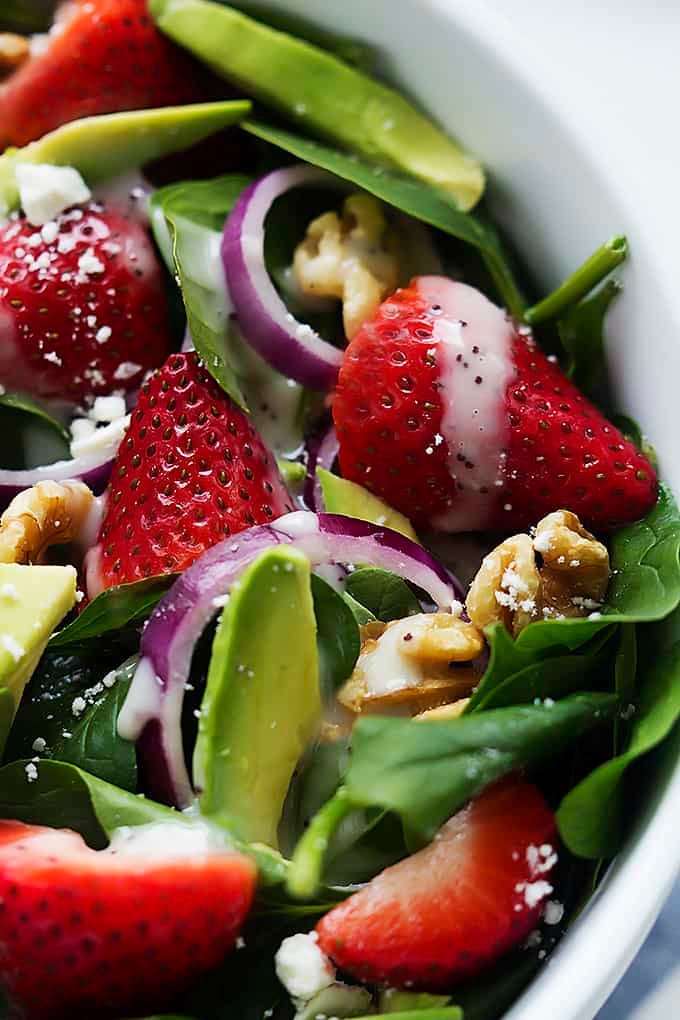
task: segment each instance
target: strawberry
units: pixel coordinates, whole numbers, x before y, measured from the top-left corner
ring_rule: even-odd
[[[69,210],[41,229],[33,227],[22,217],[12,219],[0,232],[0,381],[5,387],[21,389],[39,397],[64,399],[83,405],[95,396],[138,388],[145,372],[161,363],[168,353],[170,329],[161,268],[148,236],[142,226],[121,209],[91,203],[86,207]]]
[[[62,124],[82,117],[113,112],[196,102],[210,97],[206,74],[201,67],[157,30],[147,10],[147,0],[73,0],[63,5],[43,49],[31,58],[0,87],[0,149],[8,145],[25,145]]]
[[[524,939],[539,921],[545,897],[553,891],[547,880],[557,858],[551,845],[555,837],[555,820],[536,787],[513,777],[489,787],[441,828],[431,845],[382,872],[363,888],[323,917],[316,926],[320,947],[341,968],[364,982],[435,991],[449,989],[454,982],[472,976]]]
[[[594,529],[611,529],[638,519],[653,506],[657,493],[656,473],[646,457],[611,424],[537,346],[527,327],[518,326],[474,288],[439,277],[422,277],[392,295],[354,337],[345,352],[333,408],[339,443],[339,461],[344,476],[370,489],[422,527],[450,531],[525,528],[547,513],[566,506]]]
[[[173,834],[175,826],[162,825],[164,849],[137,844],[133,833],[122,850],[94,851],[74,832],[0,821],[0,981],[13,1000],[19,1016],[26,1020],[134,1016],[161,1009],[194,977],[217,965],[232,947],[251,905],[256,881],[256,869],[250,859],[237,853],[199,848],[177,848]]]
[[[172,355],[158,372],[145,382],[113,468],[106,510],[99,533],[98,546],[88,554],[88,587],[90,596],[102,588],[159,574],[184,571],[204,550],[234,533],[258,523],[266,523],[291,510],[288,494],[278,473],[275,460],[248,419],[201,366],[195,352]]]

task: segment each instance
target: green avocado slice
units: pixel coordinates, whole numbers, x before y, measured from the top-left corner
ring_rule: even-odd
[[[90,117],[67,123],[21,149],[9,150],[0,157],[0,201],[10,210],[18,206],[19,198],[15,178],[15,166],[20,162],[73,166],[79,171],[88,184],[95,184],[162,157],[190,147],[205,138],[245,118],[252,107],[246,99],[135,111]]]
[[[3,748],[12,720],[20,701],[26,684],[37,664],[53,631],[76,602],[76,570],[70,566],[34,566],[0,563],[0,753]]]
[[[266,26],[229,7],[206,0],[151,0],[149,7],[160,29],[203,61],[217,73],[230,80],[260,100],[292,116],[310,132],[334,139],[349,149],[397,167],[443,190],[459,209],[466,211],[475,206],[484,191],[484,174],[480,164],[399,93],[383,85],[329,53],[298,38]]]
[[[315,617],[311,593],[309,560],[294,548],[277,548],[265,551],[241,577],[224,608],[215,636],[193,760],[194,782],[200,793],[199,803],[202,813],[230,827],[241,839],[278,848],[277,829],[289,783],[297,765],[320,722],[321,710]]]
[[[419,539],[408,518],[360,485],[338,476],[322,468],[317,468],[317,473],[322,489],[326,511],[353,517],[389,528],[399,533],[419,544]]]

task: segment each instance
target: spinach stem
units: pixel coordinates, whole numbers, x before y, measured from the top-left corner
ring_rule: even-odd
[[[316,893],[321,881],[324,857],[331,838],[342,821],[355,808],[345,788],[341,786],[331,799],[324,804],[312,819],[306,831],[298,842],[289,867],[286,884],[287,891],[294,899],[305,900],[311,899]]]
[[[586,262],[549,295],[525,311],[524,316],[525,322],[532,326],[558,317],[565,309],[581,300],[585,296],[625,259],[627,254],[627,241],[625,236],[619,235],[608,240],[589,257]]]

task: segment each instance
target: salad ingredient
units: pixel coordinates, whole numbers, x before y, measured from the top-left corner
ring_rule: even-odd
[[[315,565],[358,562],[375,563],[408,578],[428,593],[442,609],[450,606],[460,591],[448,573],[426,551],[395,532],[338,515],[297,512],[284,516],[272,524],[255,526],[205,552],[199,561],[184,572],[153,613],[142,635],[141,648],[142,656],[130,693],[119,718],[119,732],[127,739],[138,740],[138,752],[154,777],[154,796],[183,806],[191,802],[192,792],[184,762],[180,722],[184,685],[188,681],[194,645],[215,613],[215,599],[228,594],[244,569],[262,552],[274,545],[295,546]]]
[[[352,675],[338,695],[340,703],[355,713],[415,714],[456,701],[469,694],[479,679],[479,673],[470,665],[483,651],[485,640],[473,624],[465,622],[450,613],[420,614],[384,624],[378,620],[361,628],[362,649]]]
[[[540,302],[526,310],[524,318],[532,326],[560,316],[565,310],[576,304],[585,297],[611,272],[624,261],[627,255],[627,239],[622,236],[616,236],[606,242],[573,274],[554,291]]]
[[[604,344],[604,325],[606,315],[613,301],[622,291],[622,284],[615,278],[607,281],[591,296],[565,310],[557,324],[561,344],[566,354],[566,373],[588,396],[599,386],[606,375]],[[626,427],[622,427],[619,416],[615,422],[628,438],[634,438]],[[634,440],[639,447],[654,461],[641,442]]]
[[[392,508],[362,486],[342,478],[321,467],[316,467],[316,474],[322,489],[323,503],[327,512],[343,514],[390,528],[417,543],[418,538],[408,518]]]
[[[101,638],[113,639],[126,629],[144,622],[174,579],[171,575],[161,575],[104,590],[83,608],[76,618],[52,636],[50,646],[51,651],[77,652],[99,646]]]
[[[418,614],[422,608],[420,603],[412,589],[402,578],[391,572],[380,568],[362,567],[349,574],[345,583],[346,593],[372,614],[372,618],[386,622]],[[451,604],[452,612],[457,613],[462,595]]]
[[[320,992],[332,985],[335,979],[335,969],[330,960],[319,947],[317,933],[296,933],[284,939],[275,956],[276,972],[279,979],[293,999],[302,1002],[310,1001]]]
[[[309,1000],[303,1001],[298,1004],[294,1020],[314,1020],[319,1015],[342,1018],[365,1017],[373,1014],[372,998],[370,993],[367,989],[357,985],[348,985],[338,981],[334,982],[320,991]]]
[[[199,804],[204,815],[223,821],[242,839],[278,847],[277,828],[291,778],[307,746],[320,726],[321,708],[314,610],[310,588],[310,563],[306,556],[291,547],[276,547],[263,552],[241,576],[224,609],[215,636],[193,760],[194,783],[200,795]]]
[[[538,789],[519,779],[509,779],[489,787],[441,828],[428,847],[382,872],[364,888],[326,914],[317,925],[320,946],[340,968],[366,982],[426,990],[447,990],[455,981],[472,976],[526,937],[539,921],[545,901],[552,891],[549,878],[556,861],[554,818]],[[429,726],[417,729],[427,737]]]
[[[240,124],[244,131],[311,165],[328,171],[347,184],[363,190],[403,213],[409,218],[436,228],[479,252],[501,301],[517,319],[521,319],[525,304],[513,273],[511,262],[498,234],[487,218],[458,210],[439,190],[425,183],[376,166],[355,156],[282,128],[249,119]],[[411,273],[436,272],[429,252],[426,263],[419,258]]]
[[[29,566],[3,562],[0,566],[0,689],[6,690],[12,699],[10,720],[16,711],[26,685],[46,646],[52,632],[76,602],[76,572],[71,566]],[[0,742],[3,746],[9,727],[0,729]],[[3,699],[2,716],[8,714],[9,702]]]
[[[115,454],[115,448],[103,448],[98,452],[68,460],[62,460],[35,468],[14,470],[0,469],[0,507],[8,505],[15,497],[47,480],[61,483],[72,480],[79,480],[95,494],[99,494],[105,489],[110,473],[113,458]]]
[[[251,905],[256,879],[255,865],[245,856],[221,849],[197,848],[189,855],[175,837],[151,845],[147,834],[124,840],[125,853],[115,838],[110,849],[97,852],[87,847],[79,834],[4,821],[0,827],[0,891],[5,907],[0,925],[0,944],[3,950],[0,968],[3,984],[28,1018],[44,1020],[76,1014],[93,1015],[101,1011],[118,1016],[162,1007],[187,985],[189,980],[216,965],[233,945]],[[149,981],[149,959],[163,980]],[[144,840],[135,854],[135,839]]]
[[[255,181],[241,193],[225,225],[222,253],[228,287],[241,332],[246,340],[273,368],[313,389],[326,390],[332,388],[342,357],[342,352],[321,338],[309,325],[299,322],[290,312],[274,286],[265,265],[264,244],[265,218],[275,200],[293,188],[338,186],[327,173],[308,166],[300,164],[274,171]]]
[[[33,226],[43,226],[70,207],[82,204],[90,200],[92,194],[80,174],[75,168],[68,166],[55,166],[45,163],[27,163],[16,164],[15,175],[21,206],[29,223]]]
[[[364,193],[355,193],[345,198],[341,218],[334,210],[320,215],[308,225],[305,237],[296,248],[293,261],[293,273],[300,292],[314,298],[335,298],[342,302],[345,335],[351,340],[365,320],[373,317],[383,299],[397,287],[399,273],[399,263],[395,250],[397,237],[391,236],[383,210],[376,199]]]
[[[255,524],[274,519],[290,509],[287,493],[278,475],[274,459],[243,412],[236,407],[202,367],[195,352],[172,354],[163,367],[142,385],[130,427],[116,457],[106,510],[95,549],[88,554],[87,579],[90,598],[105,588],[159,574],[181,572],[206,549],[228,536]]]
[[[92,204],[62,214],[36,231],[24,218],[13,218],[0,232],[0,308],[3,330],[0,379],[5,386],[21,389],[40,397],[70,400],[77,404],[91,403],[96,396],[137,389],[145,372],[161,363],[169,349],[170,329],[160,266],[143,227],[115,210]]]
[[[334,427],[326,421],[322,423],[307,441],[305,449],[306,455],[306,473],[303,491],[303,501],[307,507],[315,512],[320,512],[325,509],[325,499],[321,483],[321,477],[318,473],[319,469],[331,472],[337,456],[338,444]],[[329,510],[329,512],[343,512],[338,510]]]
[[[653,466],[573,385],[538,348],[525,327],[515,327],[474,288],[439,277],[425,277],[398,291],[382,305],[375,319],[362,327],[345,352],[333,413],[340,444],[339,457],[343,476],[362,484],[413,519],[415,524],[449,531],[524,528],[541,512],[548,513],[566,504],[589,526],[610,530],[642,516],[655,504],[657,484]]]
[[[216,71],[262,100],[290,115],[313,131],[336,139],[345,147],[400,168],[442,190],[453,205],[467,211],[475,205],[484,191],[484,174],[480,165],[402,96],[315,46],[263,25],[229,7],[199,0],[151,0],[150,9],[160,29]]]
[[[482,630],[498,619],[516,636],[533,620],[590,616],[602,609],[610,577],[609,554],[606,547],[584,528],[575,514],[565,510],[550,513],[537,524],[533,539],[523,533],[504,540],[483,559],[481,566],[470,587],[466,605],[471,620]]]
[[[94,506],[94,497],[89,488],[81,482],[75,481],[61,483],[49,480],[40,482],[16,496],[0,517],[0,563],[37,564],[43,563],[48,549],[53,545],[77,542],[87,528]]]
[[[25,163],[56,166],[66,165],[77,169],[89,185],[111,180],[154,160],[189,147],[246,116],[251,109],[248,101],[229,101],[136,111],[89,117],[62,126],[18,150],[7,150],[0,158],[0,199],[8,211],[18,205],[16,166]]]
[[[2,32],[0,35],[0,77],[3,77],[20,67],[28,58],[30,54],[29,42],[25,37],[9,32]]]
[[[157,31],[147,13],[145,0],[94,0],[86,3],[77,0],[63,5],[58,21],[58,30],[49,34],[45,48],[26,62],[2,87],[0,93],[0,147],[24,145],[67,122],[91,115],[195,102],[208,95],[207,82],[196,64]]]

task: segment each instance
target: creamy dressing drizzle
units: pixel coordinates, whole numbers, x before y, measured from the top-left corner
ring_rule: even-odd
[[[513,327],[505,312],[490,302],[475,288],[440,277],[421,277],[417,282],[417,289],[430,305],[434,319],[434,336],[443,411],[441,430],[448,449],[448,469],[458,489],[451,507],[432,522],[435,527],[449,531],[481,530],[489,519],[494,505],[493,492],[502,486],[508,425],[504,412],[504,395],[513,375],[511,348]]]

